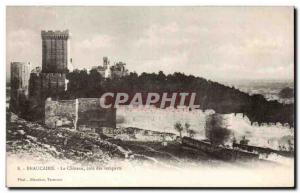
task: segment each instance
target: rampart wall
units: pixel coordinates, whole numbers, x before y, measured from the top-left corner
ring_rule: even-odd
[[[45,123],[48,127],[53,128],[59,127],[62,126],[67,126],[73,128],[71,129],[75,129],[76,118],[76,100],[67,100],[53,101],[48,99],[45,103]]]
[[[105,109],[100,107],[100,98],[81,98],[73,100],[63,100],[53,101],[50,99],[45,100],[45,123],[48,127],[52,128],[61,127],[66,127],[74,129],[83,131],[87,130],[96,131],[102,127],[107,127],[116,128],[116,109]]]
[[[66,84],[65,82],[66,78],[66,75],[62,73],[32,73],[30,74],[29,93],[29,111],[30,117],[28,117],[32,120],[43,120],[44,118],[45,106],[45,100],[49,97],[53,98],[54,99],[59,99],[60,95],[64,92]]]

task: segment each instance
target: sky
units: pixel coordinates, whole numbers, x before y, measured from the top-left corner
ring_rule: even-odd
[[[181,72],[217,81],[222,80],[256,80],[265,79],[280,80],[293,79],[294,69],[294,44],[293,7],[86,7],[29,7],[7,7],[6,14],[6,58],[7,78],[9,78],[11,61],[30,61],[33,67],[41,66],[42,56],[41,30],[62,30],[69,29],[72,35],[71,40],[71,55],[74,67],[80,69],[89,69],[93,66],[101,65],[103,56],[108,56],[112,63],[122,61],[126,63],[129,71],[134,71],[138,73],[147,72],[157,72],[161,70],[167,74],[175,72]]]

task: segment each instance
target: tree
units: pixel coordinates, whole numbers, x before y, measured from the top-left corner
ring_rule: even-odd
[[[183,127],[181,123],[177,122],[176,124],[175,122],[174,129],[179,132],[180,138],[182,138],[182,132],[184,128]]]
[[[193,138],[196,133],[194,130],[190,129],[190,124],[189,123],[185,123],[185,129],[189,136],[189,137]]]
[[[196,133],[194,130],[190,129],[188,129],[187,132],[190,138],[193,138]]]
[[[188,130],[189,130],[190,126],[190,124],[189,123],[185,123],[185,129]]]
[[[279,92],[279,96],[282,98],[293,98],[294,94],[294,90],[292,88],[286,87],[284,88]]]
[[[260,124],[264,122],[279,122],[283,124],[288,123],[292,126],[294,126],[294,104],[282,104],[277,101],[268,101],[261,95],[250,95],[233,88],[202,78],[193,76],[188,76],[182,73],[175,72],[175,73],[166,75],[161,71],[158,73],[149,73],[143,72],[140,76],[136,73],[132,72],[119,78],[105,79],[95,70],[91,70],[89,74],[86,69],[82,70],[75,70],[67,74],[67,78],[69,81],[67,88],[67,96],[72,99],[82,97],[96,98],[106,92],[125,91],[129,93],[144,92],[155,92],[159,93],[166,92],[170,93],[183,91],[196,92],[196,104],[198,104],[204,109],[212,109],[217,113],[225,114],[232,113],[242,113],[249,118],[250,122],[257,122]],[[284,96],[288,93],[292,96],[291,90],[285,89]],[[176,100],[175,107],[180,102]],[[123,64],[119,64],[121,67]]]
[[[231,133],[229,129],[227,129],[227,126],[224,119],[222,115],[218,114],[211,114],[213,115],[209,115],[206,121],[205,130],[206,137],[209,139],[212,144],[216,145],[220,145],[221,143],[223,146],[225,141],[229,138],[230,134]]]

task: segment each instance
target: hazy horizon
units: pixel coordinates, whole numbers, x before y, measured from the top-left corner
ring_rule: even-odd
[[[166,74],[172,73],[176,71],[216,81],[261,80],[277,80],[282,81],[294,79],[294,7],[288,7],[41,7],[37,6],[31,7],[7,7],[6,40],[7,59],[6,64],[8,81],[10,74],[10,61],[30,61],[34,67],[41,66],[42,47],[40,34],[42,30],[62,30],[69,29],[72,35],[71,42],[71,55],[75,69],[89,69],[93,66],[102,64],[102,56],[108,56],[112,63],[119,61],[125,62],[129,71],[142,72],[157,72],[161,70]]]

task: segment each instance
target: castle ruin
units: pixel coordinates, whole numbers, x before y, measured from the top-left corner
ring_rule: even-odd
[[[70,35],[68,30],[63,31],[41,31],[42,45],[42,70],[38,67],[30,73],[29,88],[29,106],[28,111],[30,115],[29,119],[35,120],[42,119],[43,121],[44,110],[45,100],[49,97],[57,99],[63,94],[66,89],[66,74],[73,69],[68,69],[71,65],[70,52],[69,53],[70,47]]]
[[[69,70],[72,70],[72,63],[71,65],[72,60],[70,56],[70,34],[68,30],[64,30],[66,31],[43,31],[41,32],[42,42],[42,72],[45,73],[65,73]]]
[[[11,87],[10,94],[11,98],[10,101],[10,105],[11,111],[16,113],[17,114],[23,113],[21,112],[24,111],[25,106],[24,106],[26,102],[24,102],[28,99],[29,85],[29,77],[31,66],[30,62],[27,63],[23,62],[11,62]]]
[[[99,74],[101,74],[102,77],[106,78],[110,78],[112,79],[122,77],[127,75],[128,74],[128,70],[125,68],[126,64],[127,63],[121,62],[122,61],[116,63],[113,65],[110,64],[110,59],[109,61],[108,57],[103,57],[103,65],[95,66],[91,69],[96,69]]]
[[[100,106],[100,99],[84,98],[69,100],[62,100],[67,86],[67,81],[66,76],[72,69],[70,54],[70,35],[68,30],[63,31],[41,31],[42,45],[42,68],[38,67],[34,69],[30,72],[30,63],[13,62],[11,65],[11,103],[10,107],[11,111],[29,120],[44,123],[50,128],[55,128],[59,126],[68,126],[71,128],[82,130],[94,129],[95,130],[105,126],[114,128],[116,125],[116,109],[102,109]],[[106,68],[109,69],[109,62],[106,58]]]
[[[67,127],[76,130],[83,131],[102,132],[99,130],[103,127],[116,128],[116,109],[112,108],[105,109],[100,106],[100,100],[105,100],[100,98],[80,98],[72,100],[60,100],[52,101],[49,97],[45,103],[45,124],[50,128]]]

